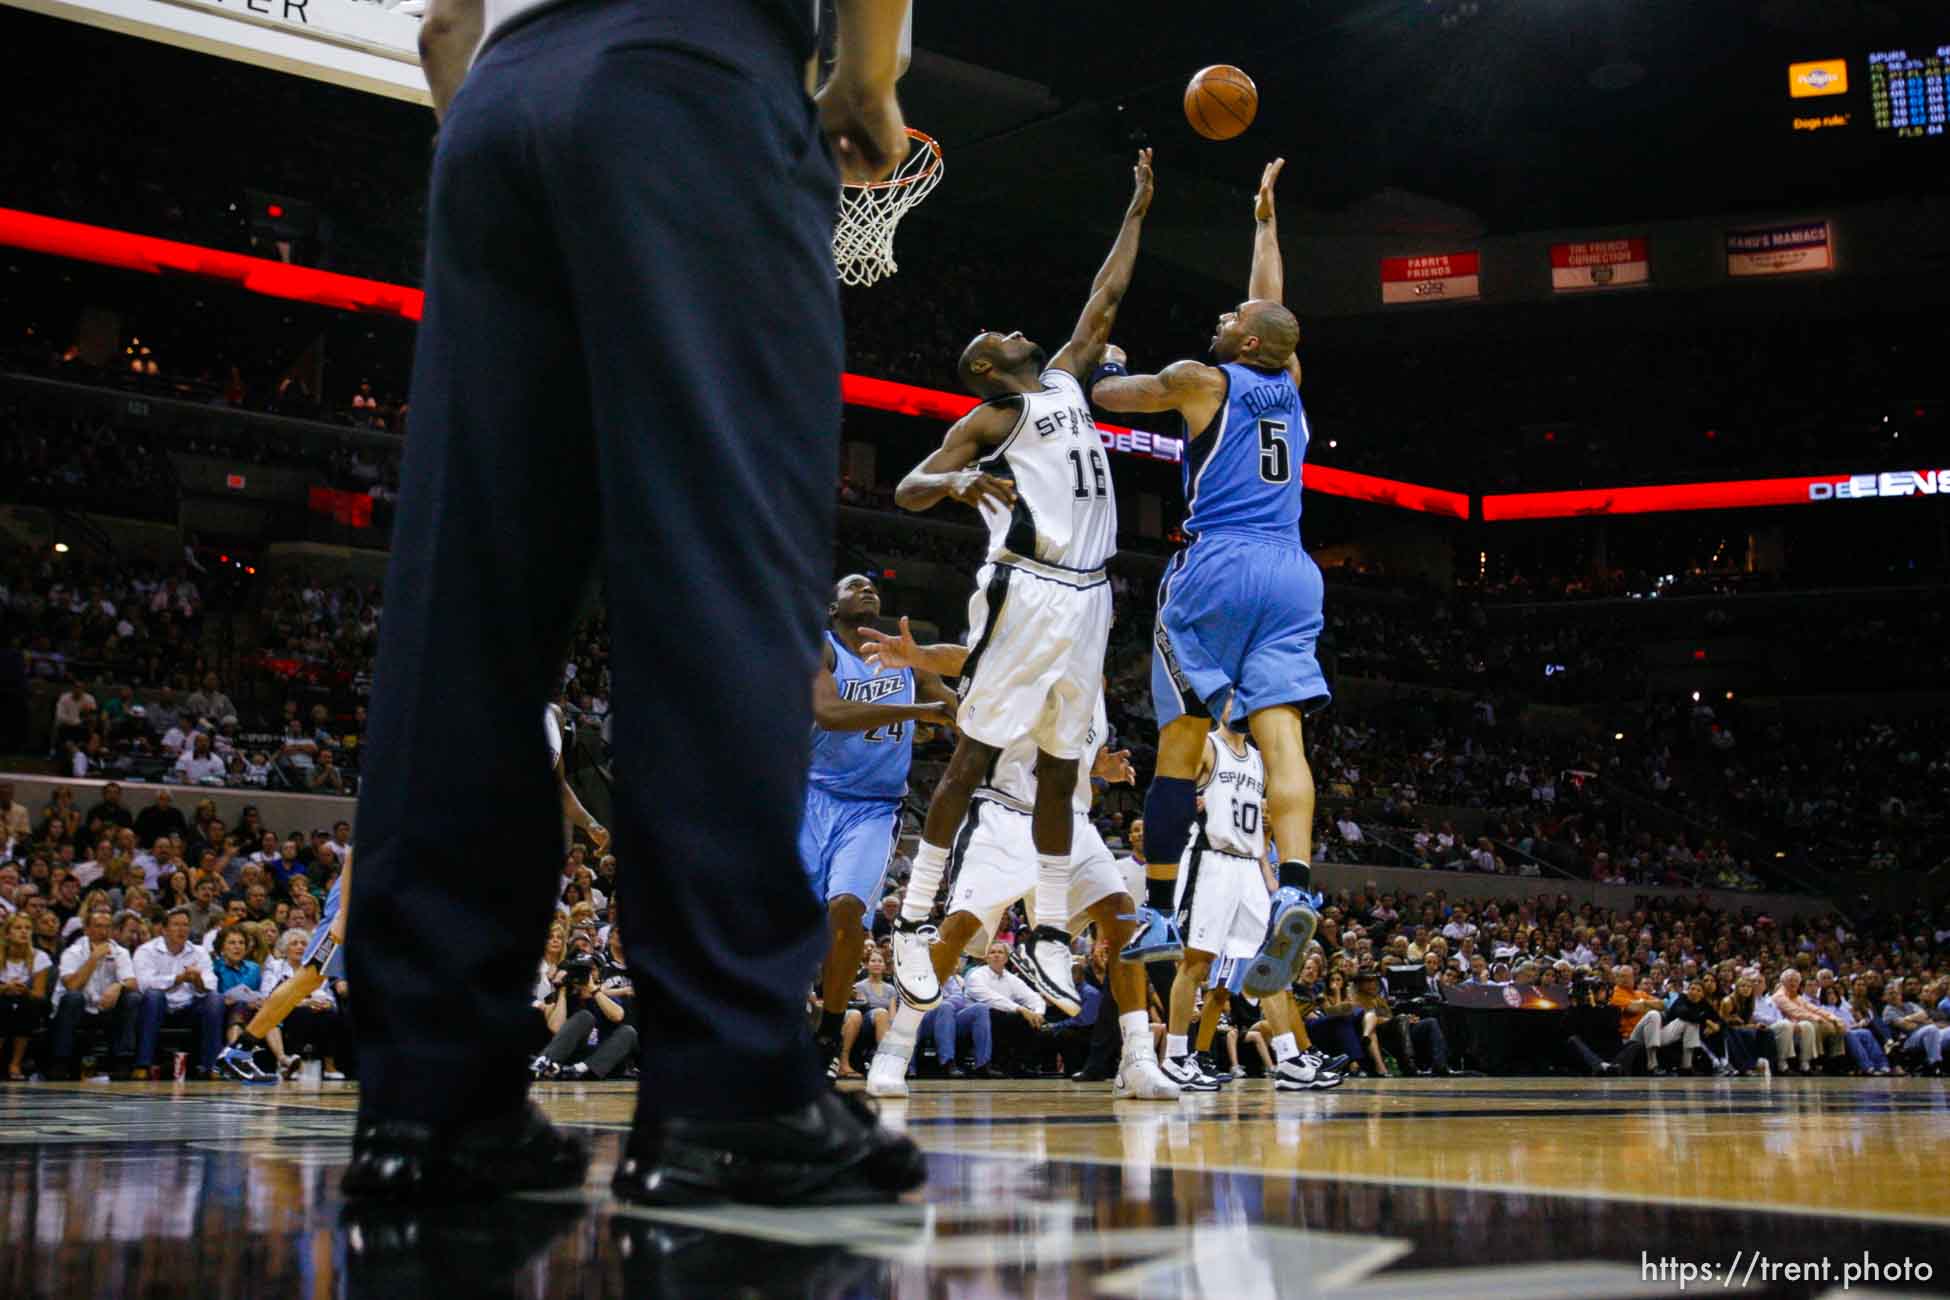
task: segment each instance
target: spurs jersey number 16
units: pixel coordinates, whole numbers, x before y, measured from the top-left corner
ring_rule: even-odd
[[[1088,402],[1077,379],[1065,371],[1052,367],[1041,374],[1042,390],[1021,395],[1022,412],[1011,435],[979,464],[985,471],[1014,481],[1019,496],[1013,510],[988,505],[982,511],[990,532],[989,561],[1007,560],[1007,553],[1071,570],[1096,571],[1115,553],[1116,511],[1109,457],[1090,414]]]
[[[1201,792],[1203,802],[1202,833],[1205,844],[1218,851],[1262,861],[1266,856],[1266,834],[1263,815],[1265,774],[1261,753],[1249,744],[1242,758],[1226,742],[1215,734],[1209,742],[1216,754],[1212,776]]]

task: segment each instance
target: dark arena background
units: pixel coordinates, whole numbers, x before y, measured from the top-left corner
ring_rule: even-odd
[[[258,983],[223,977],[231,1014],[274,985],[289,933],[314,927],[355,816],[378,623],[406,594],[382,587],[405,443],[433,136],[411,14],[356,0],[8,0],[0,22],[0,682],[0,921],[0,1295],[30,1296],[1589,1297],[1726,1289],[1773,1295],[1950,1293],[1950,684],[1950,9],[1920,0],[1294,0],[1188,5],[916,0],[903,111],[943,147],[945,178],[897,229],[897,273],[844,294],[847,373],[832,574],[866,573],[923,640],[960,639],[986,533],[969,507],[902,513],[893,488],[965,409],[954,361],[977,328],[1066,338],[1129,190],[1131,154],[1154,148],[1158,192],[1115,336],[1137,372],[1205,354],[1215,318],[1245,296],[1255,185],[1274,156],[1308,420],[1304,536],[1327,584],[1320,654],[1335,700],[1305,725],[1317,800],[1314,882],[1328,905],[1298,990],[1316,1038],[1353,1056],[1343,1088],[1277,1093],[1251,1004],[1235,999],[1208,1058],[1231,1082],[1169,1103],[1114,1101],[1081,1056],[1091,1031],[994,1009],[993,1051],[922,1046],[909,1096],[879,1106],[928,1156],[929,1186],[893,1207],[652,1211],[612,1200],[607,1180],[637,1093],[626,1061],[604,1082],[545,1076],[532,1095],[596,1151],[587,1189],[476,1205],[388,1210],[340,1198],[359,1089],[356,1017],[388,990],[329,983],[285,1030],[286,1078],[265,1088],[199,1076],[199,1027],[172,1015],[127,1058],[93,1005],[63,1040],[46,1003],[98,892],[130,954],[187,904],[198,944],[239,929]],[[1149,685],[1157,587],[1183,537],[1182,428],[1101,413],[1120,518],[1107,686],[1113,750],[1129,750],[1136,783],[1102,785],[1091,816],[1116,854],[1128,855],[1158,743]],[[609,635],[599,598],[573,632],[563,694],[568,782],[597,819],[609,819]],[[1186,79],[1210,63],[1243,67],[1259,89],[1258,119],[1232,141],[1200,140],[1179,109]],[[616,860],[580,848],[563,870],[562,944],[602,960]],[[952,739],[917,747],[895,887]],[[1695,983],[1711,1008],[1701,1045],[1632,1033],[1649,1005],[1682,1020]],[[841,1075],[866,1068],[876,1030],[866,1004]],[[482,887],[555,862],[481,862]],[[672,620],[710,591],[674,590]]]

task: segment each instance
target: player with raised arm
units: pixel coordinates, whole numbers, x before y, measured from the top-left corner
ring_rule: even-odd
[[[1037,741],[1026,735],[1003,749],[970,803],[967,819],[956,833],[947,914],[930,948],[931,972],[938,982],[950,975],[971,941],[992,939],[1007,908],[1027,896],[1039,914],[1046,913],[1031,826],[1042,768]],[[1136,780],[1126,751],[1108,751],[1109,724],[1100,691],[1079,759],[1072,803],[1074,871],[1057,909],[1069,924],[1085,918],[1116,948],[1133,933],[1135,902],[1123,866],[1112,855],[1088,817],[1093,797],[1091,778],[1126,784]],[[1112,1090],[1117,1099],[1174,1100],[1180,1090],[1160,1069],[1146,1009],[1145,972],[1140,964],[1114,963],[1110,973],[1111,994],[1117,1000],[1122,1051]],[[867,1092],[877,1098],[906,1096],[905,1077],[925,1010],[903,999],[869,1069]],[[961,675],[972,655],[967,647],[958,644],[916,645],[903,618],[897,637],[861,628],[871,662],[929,669],[943,677]],[[1028,980],[1029,958],[1019,950],[1010,957],[1013,967]]]
[[[1142,223],[1153,196],[1151,153],[1138,154],[1131,198],[1114,245],[1098,274],[1071,337],[1046,365],[1044,350],[1017,333],[982,332],[967,345],[958,363],[963,384],[985,400],[950,428],[941,447],[906,476],[895,495],[902,508],[920,512],[951,496],[979,509],[991,538],[971,603],[957,748],[934,794],[894,937],[895,978],[904,1000],[924,1011],[940,999],[927,923],[955,835],[977,789],[1004,749],[1028,735],[1038,747],[1033,835],[1038,864],[1037,911],[1026,940],[1028,981],[1049,1001],[1073,1015],[1078,1008],[1064,907],[1071,891],[1072,791],[1099,694],[1111,617],[1111,594],[1104,566],[1115,550],[1116,512],[1108,458],[1089,411],[1088,381],[1095,379],[1113,321],[1132,278]]]
[[[1303,745],[1302,715],[1331,698],[1315,654],[1322,622],[1322,575],[1301,545],[1301,467],[1310,435],[1299,391],[1298,322],[1283,303],[1283,277],[1273,193],[1284,159],[1265,167],[1255,202],[1255,233],[1248,299],[1220,316],[1210,349],[1218,365],[1183,359],[1152,375],[1123,375],[1102,379],[1092,395],[1099,406],[1115,412],[1177,412],[1188,436],[1183,472],[1188,546],[1171,562],[1161,585],[1154,636],[1153,698],[1161,729],[1154,781],[1147,793],[1145,819],[1153,862],[1176,862],[1187,846],[1195,811],[1195,782],[1214,711],[1229,695],[1265,757],[1270,828],[1283,854],[1267,937],[1243,981],[1246,992],[1258,997],[1287,989],[1318,922],[1318,899],[1309,891],[1314,789]],[[1149,904],[1161,912],[1169,908],[1171,885],[1153,880]]]
[[[829,943],[821,974],[822,1017],[816,1036],[822,1054],[831,1064],[839,1055],[842,1024],[859,964],[866,914],[875,905],[901,833],[901,802],[906,793],[916,724],[927,722],[951,726],[958,700],[936,674],[910,665],[882,666],[867,660],[862,624],[880,614],[881,600],[875,584],[863,574],[851,574],[836,583],[819,671],[813,676],[814,745],[798,852],[811,886],[828,911]]]

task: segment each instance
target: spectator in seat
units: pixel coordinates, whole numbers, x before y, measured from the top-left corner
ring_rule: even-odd
[[[321,746],[316,764],[308,778],[309,789],[316,792],[345,793],[344,771],[337,766],[335,749]]]
[[[1755,982],[1744,975],[1737,975],[1728,991],[1717,1003],[1724,1057],[1737,1076],[1745,1077],[1759,1067],[1771,1073],[1774,1044],[1772,1036],[1753,1023]],[[1706,980],[1714,980],[1715,976],[1707,975]]]
[[[14,1083],[25,1079],[23,1068],[27,1047],[48,1020],[52,959],[33,945],[34,920],[24,913],[15,912],[7,918],[0,940],[0,1043],[9,1046],[6,1078]]]
[[[896,996],[893,986],[886,978],[886,963],[878,946],[869,946],[865,957],[865,977],[856,983],[852,991],[852,1001],[860,1005],[849,1008],[842,1022],[841,1051],[837,1060],[838,1078],[860,1077],[852,1065],[852,1053],[864,1025],[870,1016],[873,1030],[873,1044],[877,1046],[890,1027]]]
[[[1044,1028],[1047,1005],[1042,997],[1017,976],[1007,970],[1009,950],[1002,942],[989,944],[983,965],[971,970],[966,979],[968,994],[973,1001],[988,1008],[991,1015],[991,1030],[1000,1053],[1020,1070],[1025,1062],[1033,1060],[1036,1037]]]
[[[964,977],[957,972],[941,985],[941,1002],[927,1013],[917,1031],[918,1037],[932,1035],[938,1061],[949,1078],[1002,1078],[1007,1076],[992,1064],[993,1048],[989,1012],[986,1006],[971,1000]],[[965,1038],[972,1052],[969,1068],[964,1069],[959,1060],[959,1045]],[[916,1066],[910,1061],[910,1075]]]
[[[103,787],[101,800],[87,810],[84,816],[84,824],[97,834],[111,826],[117,829],[132,827],[134,823],[134,815],[123,801],[123,790],[119,783],[111,781]]]
[[[1394,1010],[1382,990],[1379,972],[1364,970],[1357,973],[1353,1001],[1376,1019],[1376,1040],[1409,1072],[1449,1076],[1447,1045],[1439,1021]]]
[[[87,916],[84,934],[63,951],[57,968],[55,1013],[50,1043],[50,1079],[74,1078],[74,1042],[84,1017],[105,1017],[109,1028],[108,1047],[117,1070],[125,1069],[134,1055],[138,987],[131,953],[112,940],[113,918],[108,909],[98,909]]]
[[[1943,1052],[1946,1037],[1950,1037],[1950,1028],[1935,1023],[1930,1012],[1905,996],[1905,986],[1901,980],[1892,979],[1884,991],[1883,1023],[1891,1032],[1891,1042],[1905,1052],[1920,1054],[1922,1064],[1918,1073],[1928,1077],[1941,1077]]]
[[[1629,962],[1613,968],[1614,985],[1609,1002],[1620,1010],[1619,1032],[1624,1043],[1639,1042],[1645,1050],[1648,1072],[1656,1077],[1666,1074],[1658,1055],[1660,1046],[1685,1039],[1689,1028],[1681,1022],[1668,1026],[1663,1015],[1661,999],[1637,987],[1638,969]]]
[[[1773,997],[1774,1005],[1784,1018],[1798,1025],[1805,1024],[1812,1026],[1817,1048],[1823,1057],[1841,1057],[1844,1053],[1844,1028],[1839,1018],[1802,996],[1803,976],[1797,968],[1789,966],[1781,972]],[[1805,1074],[1812,1072],[1813,1053],[1801,1054],[1798,1064],[1799,1072]],[[1803,1033],[1796,1029],[1797,1039]]]
[[[226,774],[225,763],[212,750],[210,736],[199,731],[194,736],[190,746],[178,759],[173,770],[177,779],[186,784],[200,784],[221,783]]]
[[[138,845],[145,849],[151,848],[160,836],[168,835],[187,838],[189,828],[183,813],[175,806],[172,792],[161,788],[152,804],[135,816],[134,827]]]
[[[230,697],[222,691],[218,674],[212,672],[205,674],[200,688],[187,697],[184,703],[185,710],[193,718],[216,721],[235,715],[237,711]]]
[[[322,982],[311,995],[291,1011],[283,1023],[270,1031],[265,1040],[277,1058],[280,1071],[288,1078],[295,1075],[307,1049],[320,1058],[323,1078],[329,1081],[345,1078],[337,1063],[342,1024],[335,995],[330,984]],[[286,931],[277,941],[275,954],[265,961],[258,990],[267,998],[299,971],[312,934],[307,928]]]
[[[1840,986],[1832,981],[1824,981],[1821,985],[1818,1000],[1820,1006],[1843,1024],[1844,1047],[1858,1074],[1885,1078],[1891,1074],[1891,1068],[1878,1039],[1865,1023],[1858,1023],[1852,1005],[1841,996]]]
[[[220,997],[228,994],[232,988],[241,986],[257,993],[262,979],[262,969],[260,963],[252,959],[253,944],[250,936],[240,927],[232,927],[222,932],[216,946],[216,955],[212,967]],[[227,1046],[236,1039],[255,1013],[256,1004],[248,1002],[226,1003],[224,1041]]]
[[[149,1078],[160,1030],[165,1026],[191,1028],[196,1032],[198,1049],[194,1078],[209,1078],[223,1036],[223,1006],[208,952],[190,942],[190,917],[186,908],[167,914],[162,935],[136,951],[134,962],[140,1000],[134,1078]]]
[[[206,934],[223,918],[225,909],[217,900],[223,882],[217,874],[201,874],[191,889],[191,901],[186,905],[191,921],[191,932],[195,934]]]

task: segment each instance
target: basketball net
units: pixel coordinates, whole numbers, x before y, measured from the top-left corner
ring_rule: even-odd
[[[896,228],[907,212],[924,200],[943,177],[943,154],[935,139],[916,129],[906,128],[911,142],[908,155],[887,179],[860,185],[843,185],[833,239],[833,254],[840,282],[853,286],[868,285],[898,270],[892,249]]]

